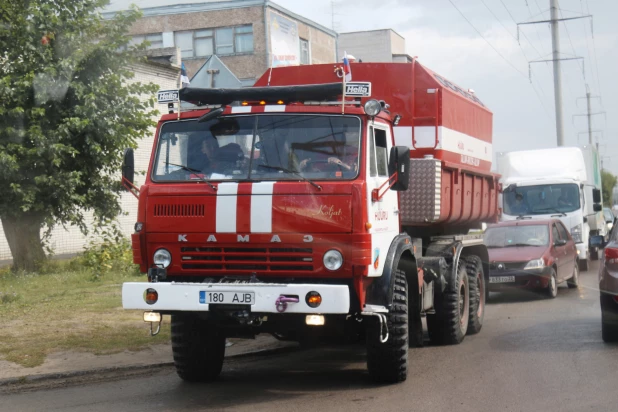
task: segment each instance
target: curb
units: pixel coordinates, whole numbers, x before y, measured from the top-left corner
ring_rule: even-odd
[[[161,369],[173,366],[175,362],[165,362],[143,365],[134,365],[107,367],[85,370],[34,375],[24,375],[24,376],[0,379],[0,390],[13,386],[17,386],[25,384],[31,384],[54,380],[68,379],[83,376],[102,374],[100,375],[113,373],[120,374],[124,372],[144,372],[150,370]],[[225,357],[224,362],[228,360],[238,360],[255,356],[266,356],[293,352],[300,348],[293,346],[281,346],[283,347],[272,348],[245,352],[232,355]]]

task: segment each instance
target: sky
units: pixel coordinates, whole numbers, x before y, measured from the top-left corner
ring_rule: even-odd
[[[532,60],[551,59],[551,32],[548,24],[520,26],[520,42],[517,41],[517,27],[515,23],[549,19],[549,0],[275,0],[277,4],[327,27],[343,32],[391,28],[405,38],[407,54],[418,57],[420,62],[465,89],[472,88],[476,94],[494,114],[494,128],[493,143],[495,152],[557,147],[555,116],[552,63],[527,63]],[[561,57],[581,56],[584,60],[570,60],[561,62],[563,100],[564,138],[566,147],[588,144],[586,117],[576,115],[586,113],[586,83],[595,99],[591,100],[592,112],[606,112],[593,117],[593,135],[593,142],[599,142],[599,150],[605,168],[618,175],[618,85],[613,79],[618,63],[618,26],[614,23],[618,11],[618,0],[558,0],[564,18],[592,14],[594,33],[592,37],[590,19],[571,20],[560,24],[560,43]],[[201,2],[197,0],[136,0],[138,6],[147,7],[156,5]],[[126,0],[112,0],[112,7],[126,4]]]

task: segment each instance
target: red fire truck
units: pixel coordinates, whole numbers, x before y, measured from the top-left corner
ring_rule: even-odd
[[[304,342],[365,341],[369,376],[380,382],[399,382],[407,379],[408,347],[423,345],[422,317],[426,317],[429,339],[437,344],[458,344],[466,335],[480,332],[484,316],[488,254],[480,235],[468,232],[497,219],[498,176],[491,173],[492,113],[473,95],[416,62],[409,64],[352,63],[354,77],[363,81],[342,83],[342,68],[330,65],[278,68],[266,73],[252,89],[184,89],[159,93],[159,101],[168,103],[171,112],[160,119],[145,184],[138,189],[133,186],[133,152],[126,150],[122,179],[139,199],[138,221],[132,238],[134,261],[148,277],[148,282],[124,283],[122,292],[123,308],[144,311],[144,318],[156,329],[163,315],[171,315],[172,349],[178,376],[187,381],[209,381],[220,375],[227,337],[251,338],[267,332],[279,339]]]

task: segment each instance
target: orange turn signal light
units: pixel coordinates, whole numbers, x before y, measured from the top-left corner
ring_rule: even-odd
[[[313,308],[320,306],[322,299],[321,295],[317,292],[316,291],[312,291],[307,293],[306,297],[306,301],[307,305]]]
[[[149,288],[145,291],[145,295],[144,298],[146,303],[150,305],[151,305],[157,302],[158,298],[158,293],[155,289],[151,288]]]
[[[365,225],[366,230],[368,230],[372,228],[372,223],[368,222],[366,222]]]
[[[260,100],[260,105],[265,105],[266,103],[266,101],[262,100],[261,102]]]
[[[279,100],[278,99],[277,104],[282,105],[284,104],[284,101],[283,100]]]
[[[248,102],[244,101],[240,104],[243,106],[247,106],[248,104]]]

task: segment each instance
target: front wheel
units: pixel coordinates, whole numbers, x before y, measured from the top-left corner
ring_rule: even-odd
[[[579,267],[580,271],[588,271],[589,265],[589,261],[586,257],[586,259],[581,259],[579,262]]]
[[[392,308],[386,316],[389,336],[386,342],[381,342],[381,329],[377,317],[372,317],[365,319],[369,323],[366,328],[367,366],[370,377],[375,381],[383,383],[395,383],[405,381],[407,377],[408,365],[408,325],[408,286],[404,272],[400,270],[395,270],[395,277]]]
[[[576,262],[573,269],[573,273],[571,278],[567,280],[567,284],[569,288],[578,288],[579,284],[579,272],[578,263]]]
[[[219,328],[194,315],[188,314],[177,314],[171,316],[171,336],[174,362],[178,376],[185,381],[194,382],[206,382],[215,380],[219,375],[222,369],[225,350],[225,337]]]
[[[599,249],[595,247],[590,252],[590,260],[595,261],[599,259]],[[586,269],[587,271],[587,268]]]
[[[547,296],[550,298],[556,298],[557,294],[557,286],[556,273],[554,269],[552,267],[548,285],[546,291]]]

